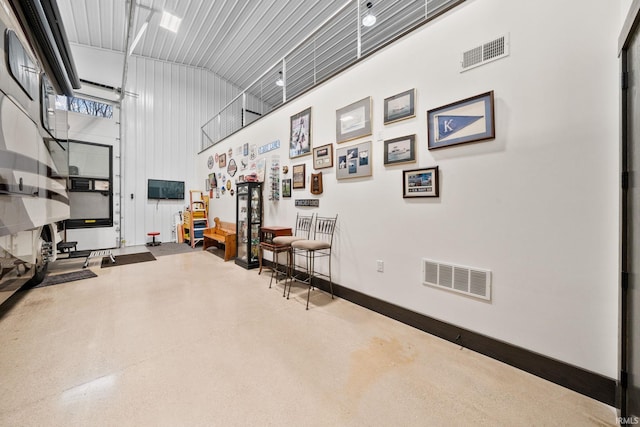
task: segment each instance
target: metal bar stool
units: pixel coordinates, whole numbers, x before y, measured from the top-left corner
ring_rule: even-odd
[[[285,286],[283,290],[283,297],[285,296],[286,288],[286,281],[291,276],[293,260],[291,245],[294,241],[309,239],[314,216],[314,214],[308,215],[303,215],[297,214],[296,219],[294,232],[292,236],[280,236],[274,237],[272,241],[274,245],[277,245],[278,249],[277,254],[274,250],[274,255],[275,269],[272,269],[272,274],[269,287],[271,287],[275,271],[276,277],[276,284],[277,282],[277,272],[280,271],[277,257],[279,253],[285,252],[287,255],[287,263],[285,277]]]
[[[292,284],[294,280],[308,285],[308,291],[306,308],[308,311],[311,288],[314,287],[314,278],[319,277],[324,277],[328,278],[332,300],[334,298],[332,286],[331,269],[331,265],[332,243],[337,219],[337,215],[334,217],[324,217],[316,216],[315,224],[313,228],[313,238],[306,240],[298,240],[291,243],[292,249],[293,264],[292,269],[296,267],[295,260],[295,256],[301,256],[305,258],[305,266],[300,266],[306,269],[301,275],[290,275],[288,299],[290,293]],[[323,273],[316,269],[316,258],[328,257],[328,274]]]

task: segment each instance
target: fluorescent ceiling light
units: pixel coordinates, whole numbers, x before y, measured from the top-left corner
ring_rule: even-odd
[[[136,36],[129,49],[128,55],[131,55],[133,51],[139,42],[148,26],[149,22],[145,21]]]
[[[181,23],[182,19],[166,11],[163,11],[160,23],[160,26],[172,32],[177,33],[179,27]]]

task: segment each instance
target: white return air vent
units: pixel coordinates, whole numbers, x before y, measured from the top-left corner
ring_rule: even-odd
[[[509,55],[509,39],[507,34],[468,50],[462,53],[461,68],[461,72],[465,71],[496,60],[505,57]]]
[[[426,259],[422,259],[422,270],[423,284],[437,287],[464,294],[470,296],[487,300],[491,300],[491,271],[472,267],[468,267],[443,263]]]

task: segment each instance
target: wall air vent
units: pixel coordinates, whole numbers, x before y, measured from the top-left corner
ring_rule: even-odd
[[[461,72],[471,69],[495,60],[505,57],[509,55],[509,42],[508,35],[504,35],[493,40],[482,44],[466,51],[462,53]]]
[[[487,300],[491,300],[491,271],[473,267],[468,267],[434,261],[426,259],[422,259],[422,270],[423,284],[445,289],[470,296]]]

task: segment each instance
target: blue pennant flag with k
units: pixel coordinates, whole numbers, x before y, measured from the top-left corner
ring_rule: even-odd
[[[444,139],[466,127],[484,117],[482,116],[462,116],[442,115],[437,116],[439,136],[438,140]]]

